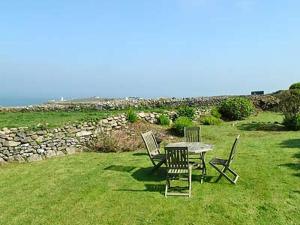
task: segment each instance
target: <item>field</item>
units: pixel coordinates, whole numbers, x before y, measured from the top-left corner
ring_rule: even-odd
[[[77,122],[89,121],[97,119],[105,118],[109,116],[127,112],[127,110],[108,110],[104,111],[98,110],[83,110],[79,111],[57,111],[35,112],[0,112],[0,129],[6,127],[8,128],[23,127],[35,128],[38,124],[42,125],[46,125],[47,128],[52,128],[59,127],[65,124]],[[165,109],[157,109],[153,110],[147,109],[141,109],[136,111],[142,111],[146,112],[150,111],[161,112]]]
[[[177,224],[202,224],[229,225],[236,224],[295,225],[300,223],[300,132],[285,131],[280,124],[283,116],[273,113],[262,113],[257,116],[241,122],[228,122],[219,126],[203,126],[203,141],[215,145],[214,151],[207,153],[207,161],[215,156],[226,157],[237,134],[241,134],[241,142],[238,148],[237,157],[231,166],[241,175],[237,185],[231,185],[224,179],[217,183],[215,181],[217,173],[208,165],[208,175],[204,183],[200,184],[199,171],[193,171],[192,197],[164,197],[165,172],[163,167],[155,174],[150,174],[151,164],[144,150],[126,153],[84,153],[32,163],[4,165],[0,167],[0,224],[71,224],[118,224],[122,225]]]
[[[84,121],[88,120],[99,119],[121,112],[122,111],[104,111],[88,110],[86,111],[74,111],[66,112],[62,111],[34,112],[0,112],[0,128],[7,127],[7,128],[22,127],[26,127],[33,128],[39,124],[46,125],[50,128],[58,127],[68,123]]]

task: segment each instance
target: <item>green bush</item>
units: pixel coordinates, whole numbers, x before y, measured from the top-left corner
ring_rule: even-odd
[[[170,120],[168,116],[163,114],[159,116],[158,121],[159,124],[162,125],[166,126],[170,125]]]
[[[216,118],[219,118],[219,120],[222,116],[217,107],[213,107],[215,108],[212,108],[211,113],[212,116]]]
[[[287,129],[292,130],[300,130],[300,89],[293,89],[291,90],[285,91],[281,93],[280,97],[280,101],[279,108],[284,115],[284,119],[283,123]]]
[[[174,132],[178,135],[183,136],[184,134],[184,127],[190,127],[194,126],[194,124],[192,120],[190,118],[186,117],[180,117],[176,119],[173,125],[173,127],[172,127]]]
[[[212,116],[205,116],[200,119],[200,122],[204,125],[220,125],[222,122],[223,121],[219,118],[217,118],[211,115]]]
[[[132,123],[136,122],[138,119],[138,117],[135,111],[131,109],[129,111],[128,109],[127,116],[127,120]]]
[[[179,117],[186,117],[192,119],[194,119],[195,113],[195,109],[191,107],[185,106],[184,107],[180,107],[177,111],[178,118]]]
[[[289,89],[291,90],[296,89],[300,89],[300,82],[296,83],[295,83],[291,85]]]
[[[254,111],[254,109],[255,109],[253,104],[249,99],[240,97],[235,97],[237,98],[229,98],[225,100],[221,103],[219,107],[219,111],[221,114],[223,118],[230,120],[241,120],[246,118],[250,116]]]
[[[294,131],[300,130],[300,113],[294,116],[290,117],[285,116],[283,123],[285,127],[289,129],[290,130],[296,130]]]

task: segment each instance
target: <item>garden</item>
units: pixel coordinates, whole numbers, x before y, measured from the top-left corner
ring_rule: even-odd
[[[138,119],[136,110],[125,111],[129,122],[127,129],[131,132],[117,131],[109,136],[101,136],[92,143],[89,151],[30,163],[13,163],[5,164],[0,167],[0,224],[138,224],[288,224],[299,224],[300,185],[300,137],[299,90],[292,86],[290,90],[280,93],[281,102],[276,110],[268,111],[255,110],[251,102],[243,98],[229,98],[216,107],[210,109],[209,113],[196,118],[194,107],[181,107],[176,110],[176,117],[170,119],[167,113],[159,110],[158,124],[150,124]],[[201,125],[202,142],[214,144],[214,150],[207,153],[206,158],[210,159],[216,156],[227,157],[235,137],[240,134],[240,141],[232,167],[237,171],[240,177],[236,185],[232,185],[225,179],[215,182],[219,174],[212,167],[208,166],[204,182],[200,183],[201,175],[196,169],[192,176],[192,197],[164,197],[166,178],[166,171],[164,165],[153,173],[151,163],[139,134],[152,129],[161,141],[161,149],[168,143],[182,140],[184,127]],[[80,116],[74,116],[76,120],[82,117],[82,111]]]

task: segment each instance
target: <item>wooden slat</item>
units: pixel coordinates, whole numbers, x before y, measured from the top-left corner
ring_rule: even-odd
[[[199,127],[185,127],[184,130],[185,141],[188,142],[201,142],[201,128]]]

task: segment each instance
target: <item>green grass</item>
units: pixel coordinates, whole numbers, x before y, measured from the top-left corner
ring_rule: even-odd
[[[120,111],[103,111],[90,110],[86,111],[77,111],[63,112],[59,111],[47,112],[0,112],[0,128],[7,127],[9,128],[14,127],[33,127],[40,123],[41,124],[45,124],[47,123],[50,128],[62,126],[62,125],[70,122],[83,121],[91,120],[95,119],[99,119],[115,114],[120,113]]]
[[[127,110],[87,110],[85,111],[60,111],[38,112],[0,112],[0,129],[6,127],[8,128],[23,127],[35,128],[39,124],[45,125],[46,123],[48,128],[52,128],[59,127],[65,124],[70,123],[84,121],[88,121],[105,118],[109,116],[127,112]],[[140,109],[136,111],[138,111],[163,113],[166,109],[162,109],[156,108],[158,109]]]
[[[239,173],[240,178],[236,186],[229,184],[224,178],[218,183],[214,183],[217,173],[208,165],[208,176],[205,183],[199,184],[199,171],[193,171],[192,195],[191,199],[183,197],[170,197],[166,199],[163,195],[165,181],[164,176],[164,169],[153,175],[148,174],[151,168],[150,162],[144,152],[118,153],[101,154],[97,153],[85,153],[26,164],[11,164],[0,167],[0,224],[101,224],[143,225],[156,224],[195,224],[236,225],[269,224],[295,225],[300,223],[300,167],[299,163],[300,153],[300,132],[294,132],[282,131],[278,124],[273,123],[282,120],[281,114],[263,113],[257,117],[253,117],[245,121],[236,123],[225,123],[220,126],[203,126],[203,135],[204,141],[215,145],[214,151],[207,153],[207,161],[214,156],[226,157],[236,135],[241,133],[241,141],[238,147],[237,157],[231,166]]]

